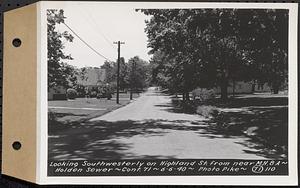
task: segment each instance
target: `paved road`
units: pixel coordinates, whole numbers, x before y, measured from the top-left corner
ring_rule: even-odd
[[[99,120],[111,122],[126,121],[128,120],[133,121],[138,125],[137,128],[141,130],[141,134],[135,134],[132,136],[117,136],[110,141],[128,146],[119,152],[126,156],[125,158],[153,157],[158,158],[177,158],[182,159],[193,158],[204,159],[202,158],[239,159],[265,159],[252,153],[256,150],[250,149],[242,144],[240,143],[247,143],[247,139],[242,137],[235,137],[225,138],[221,136],[211,135],[204,131],[203,127],[208,126],[205,122],[205,118],[198,115],[180,113],[172,111],[171,102],[171,97],[156,90],[152,87],[140,97],[128,105],[97,118],[92,119],[91,121],[99,121]]]

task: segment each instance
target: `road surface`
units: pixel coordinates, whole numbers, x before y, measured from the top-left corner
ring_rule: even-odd
[[[128,105],[89,121],[93,122],[104,121],[114,123],[127,121],[133,123],[136,127],[135,134],[129,136],[122,134],[110,138],[109,142],[125,146],[120,149],[116,148],[114,152],[119,153],[124,159],[155,158],[202,159],[206,158],[221,159],[266,159],[255,154],[256,151],[247,147],[244,143],[247,143],[247,138],[243,137],[226,137],[214,135],[207,133],[204,128],[208,126],[204,117],[194,114],[186,114],[172,111],[171,96],[165,95],[157,90],[155,87],[151,87],[137,99]],[[124,126],[123,123],[118,126]]]

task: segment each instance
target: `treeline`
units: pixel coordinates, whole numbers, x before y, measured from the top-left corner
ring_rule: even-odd
[[[147,61],[143,60],[137,56],[136,56],[132,58],[130,58],[126,63],[124,58],[120,58],[119,82],[119,86],[120,90],[133,90],[137,92],[144,89],[144,88],[148,87],[150,80],[150,75],[151,77],[150,71],[149,64]],[[115,88],[116,88],[117,80],[117,62],[110,62],[106,61],[100,68],[105,69],[106,74],[105,83],[109,83]]]
[[[278,93],[281,88],[287,82],[288,74],[288,11],[283,9],[170,9],[144,9],[138,10],[152,17],[146,23],[146,31],[148,38],[148,45],[151,49],[150,53],[154,55],[150,62],[152,69],[152,82],[167,88],[172,92],[179,92],[183,93],[184,99],[189,100],[188,93],[197,87],[206,88],[210,88],[218,86],[221,88],[221,99],[228,99],[227,88],[230,81],[250,81],[261,84],[268,83],[274,93]]]

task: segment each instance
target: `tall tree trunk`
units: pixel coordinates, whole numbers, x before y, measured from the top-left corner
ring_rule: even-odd
[[[229,76],[228,67],[228,58],[225,58],[228,56],[224,53],[226,52],[224,50],[222,54],[223,58],[222,72],[221,81],[221,100],[225,101],[226,100],[228,99],[228,94],[227,90],[228,86],[228,74]]]
[[[278,94],[279,92],[279,87],[274,87],[273,90],[274,94]]]
[[[189,101],[190,100],[189,93],[190,92],[186,92],[185,95],[186,101]]]
[[[232,89],[233,87],[232,93],[233,91],[233,97],[235,97],[235,80],[233,79],[232,78],[233,85]]]
[[[279,93],[280,83],[279,83],[275,81],[272,85],[273,92],[274,94],[278,94]]]
[[[228,80],[225,78],[223,78],[221,82],[221,99],[223,100],[227,100],[228,98],[228,94],[227,90],[228,84]]]
[[[252,90],[251,90],[253,94],[255,92],[255,88],[256,82],[254,79],[252,82]]]

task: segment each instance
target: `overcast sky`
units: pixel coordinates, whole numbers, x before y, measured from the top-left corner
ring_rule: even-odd
[[[116,61],[117,57],[117,45],[112,43],[119,40],[125,42],[125,44],[121,45],[121,57],[125,57],[126,62],[130,58],[137,55],[145,60],[149,60],[151,58],[148,54],[149,49],[147,49],[147,37],[144,31],[145,27],[145,20],[150,18],[140,12],[136,12],[133,8],[118,6],[105,7],[100,4],[90,3],[83,3],[79,4],[76,3],[63,7],[66,18],[65,22],[83,39],[96,50],[110,60]],[[67,62],[78,67],[90,66],[97,67],[102,65],[105,60],[90,49],[81,41],[64,25],[60,24],[58,28],[59,32],[68,31],[75,37],[73,43],[65,43],[66,48],[63,50],[68,54],[70,53],[74,59],[74,60]]]

